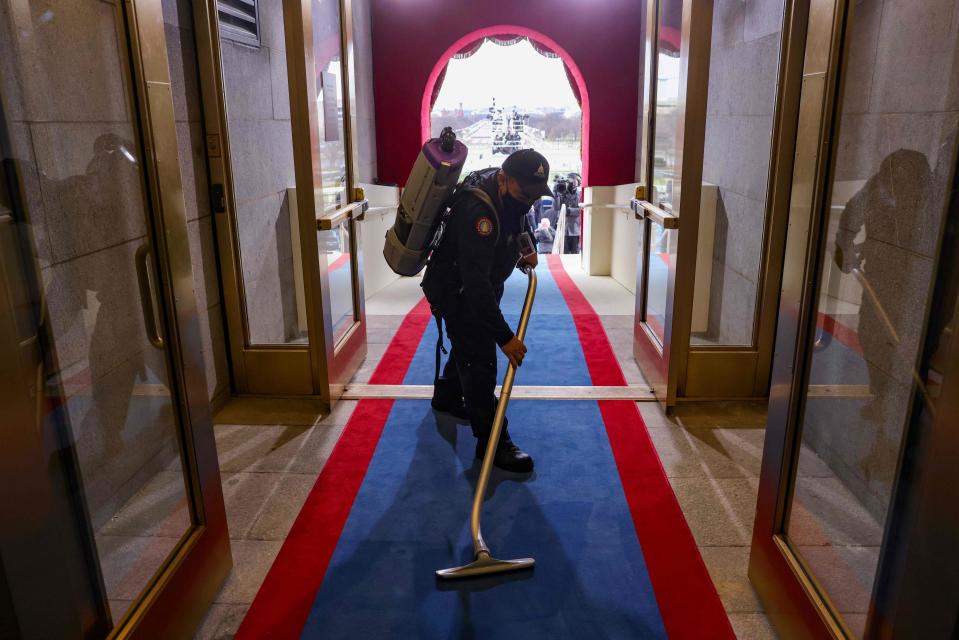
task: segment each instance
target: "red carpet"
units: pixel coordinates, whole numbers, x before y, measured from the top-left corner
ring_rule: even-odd
[[[735,638],[733,630],[680,508],[635,402],[629,401],[598,401],[646,563],[667,632],[671,638]],[[609,386],[626,385],[625,379],[597,314],[563,267],[560,255],[549,255],[549,268],[573,316],[594,385]]]
[[[667,633],[672,638],[734,638],[733,631],[651,441],[636,404],[630,401],[599,401],[599,405],[624,490]],[[391,400],[360,400],[304,506],[237,634],[237,638],[299,638],[393,405]],[[623,385],[627,384],[597,314],[563,268],[559,256],[548,256],[548,266],[572,314],[593,385]],[[371,379],[372,384],[401,384],[426,327],[432,319],[425,301],[421,301],[404,321]]]
[[[361,400],[351,415],[342,435],[321,472],[253,603],[236,635],[237,639],[286,638],[299,638],[337,542],[393,405],[393,400]],[[405,318],[370,380],[371,384],[401,384],[406,371],[427,326],[433,317],[424,298]]]

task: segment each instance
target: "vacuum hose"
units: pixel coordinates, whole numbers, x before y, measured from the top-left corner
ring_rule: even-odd
[[[530,558],[515,560],[499,560],[492,557],[489,549],[482,537],[481,526],[481,508],[487,489],[490,475],[515,377],[515,367],[511,362],[507,368],[496,410],[486,450],[474,495],[471,512],[470,526],[474,550],[474,561],[466,566],[436,571],[440,578],[466,577],[528,568],[533,566],[534,560]],[[535,268],[529,265],[524,265],[521,270],[528,275],[529,283],[516,334],[522,342],[525,338],[537,286]]]

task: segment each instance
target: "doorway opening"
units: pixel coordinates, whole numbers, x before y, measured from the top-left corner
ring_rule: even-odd
[[[451,125],[470,150],[464,172],[500,164],[510,152],[533,146],[550,160],[552,174],[582,173],[582,139],[583,113],[576,85],[559,54],[527,37],[503,35],[482,38],[466,46],[452,56],[433,88],[430,115],[432,136],[437,136],[443,127]]]
[[[550,164],[550,184],[555,196],[537,202],[530,214],[530,226],[537,230],[537,247],[540,253],[579,253],[581,228],[579,206],[584,169],[584,145],[588,108],[584,104],[581,78],[572,63],[556,46],[537,34],[511,32],[468,36],[446,56],[428,91],[428,135],[435,138],[444,127],[451,126],[470,151],[462,175],[475,170],[501,165],[509,154],[524,148],[534,148],[546,157]]]

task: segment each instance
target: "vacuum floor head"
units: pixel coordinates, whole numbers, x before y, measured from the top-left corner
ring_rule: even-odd
[[[447,579],[466,578],[528,569],[532,569],[535,562],[533,558],[527,558],[512,560],[500,560],[492,557],[487,553],[481,552],[473,562],[459,567],[437,570],[436,575],[440,578]]]

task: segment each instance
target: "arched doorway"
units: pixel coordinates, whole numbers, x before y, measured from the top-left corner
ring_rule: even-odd
[[[421,102],[421,139],[425,141],[431,136],[431,115],[433,106],[439,94],[451,59],[455,57],[465,58],[476,52],[488,39],[500,44],[513,44],[525,40],[539,53],[545,57],[556,58],[562,61],[569,87],[580,105],[582,122],[580,138],[583,185],[588,184],[589,115],[589,98],[583,75],[570,55],[552,39],[534,30],[514,25],[500,25],[476,30],[465,35],[452,44],[437,61],[427,81]],[[499,105],[508,109],[511,105]]]

